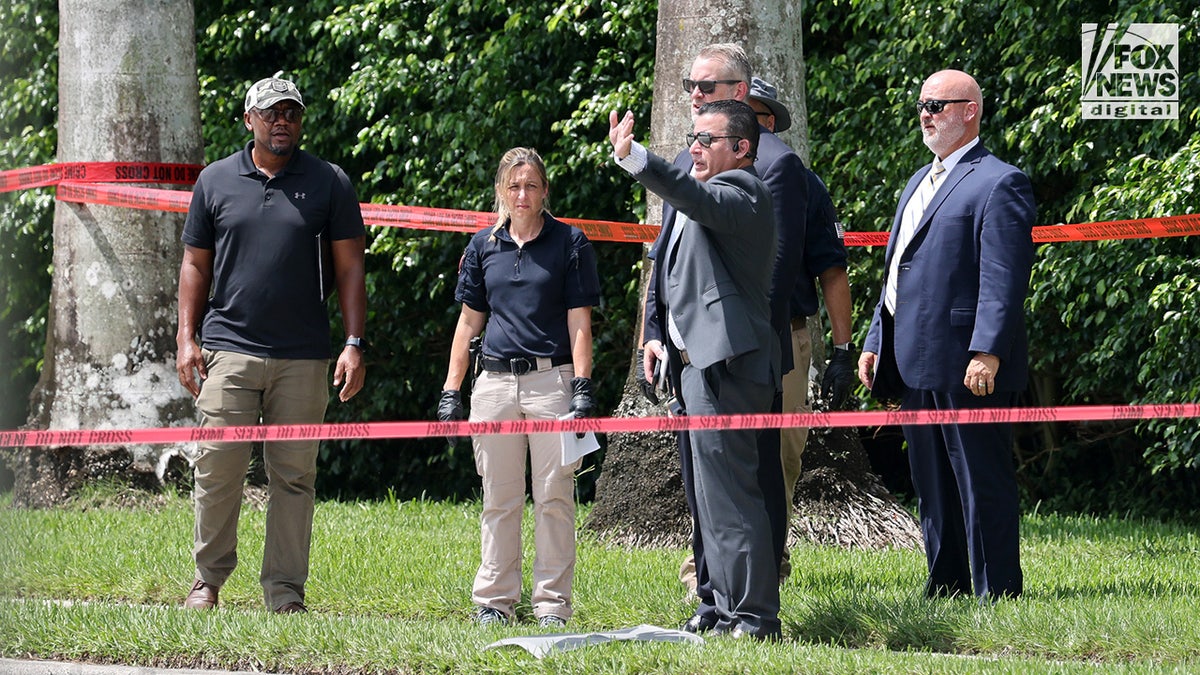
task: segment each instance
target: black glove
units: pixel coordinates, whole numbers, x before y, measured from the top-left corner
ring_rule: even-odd
[[[578,418],[589,417],[595,414],[596,406],[591,378],[576,377],[571,380],[573,394],[569,410]]]
[[[439,421],[447,422],[450,421],[460,421],[465,419],[465,413],[461,398],[461,394],[459,390],[442,390],[437,409],[437,417]]]
[[[573,393],[569,409],[577,419],[594,415],[596,408],[591,378],[576,377],[571,380],[571,385]],[[576,438],[584,439],[585,433],[576,431]]]
[[[822,382],[822,397],[829,401],[830,409],[835,410],[840,409],[848,397],[856,375],[856,368],[853,358],[853,345],[851,344],[846,350],[834,348]]]
[[[653,404],[657,405],[661,402],[658,397],[654,383],[646,379],[644,375],[644,348],[639,348],[636,353],[636,367],[635,380],[642,394]]]

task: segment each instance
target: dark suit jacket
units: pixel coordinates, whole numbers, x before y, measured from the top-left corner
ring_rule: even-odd
[[[670,310],[684,340],[692,365],[701,369],[725,360],[731,373],[752,381],[780,386],[780,345],[771,326],[769,296],[776,241],[772,196],[752,168],[726,171],[700,183],[686,170],[648,152],[648,165],[635,178],[671,206],[654,247],[657,252],[651,282],[654,288],[654,302],[647,307],[644,340],[657,339],[668,344],[666,311]],[[676,224],[675,211],[685,214],[674,253],[665,249]],[[663,268],[670,260],[671,270]]]
[[[896,316],[889,316],[881,293],[863,349],[879,355],[872,393],[877,398],[897,398],[908,388],[966,394],[963,380],[968,362],[977,351],[1000,357],[996,391],[1022,391],[1027,384],[1028,352],[1024,310],[1034,252],[1031,234],[1036,212],[1030,181],[1021,171],[990,154],[980,143],[967,152],[951,171],[928,206],[917,231],[899,263]],[[929,170],[928,165],[913,175],[900,198],[885,259],[885,283],[905,205]]]
[[[754,167],[771,194],[776,225],[777,245],[773,264],[770,295],[771,322],[781,342],[781,358],[782,372],[786,373],[793,369],[793,356],[790,346],[791,297],[799,284],[803,283],[806,270],[804,266],[809,187],[808,170],[798,155],[773,133],[760,126],[760,139]],[[693,165],[689,151],[685,150],[675,157],[674,165],[685,171],[690,171]],[[664,226],[674,220],[676,211],[670,203],[665,202],[662,222]],[[647,304],[653,305],[655,288],[651,283]],[[653,260],[658,255],[658,241],[648,256]],[[665,245],[665,238],[660,240]]]
[[[785,346],[785,373],[792,368],[790,341],[791,296],[801,277],[806,273],[804,262],[809,191],[807,169],[798,155],[774,134],[764,131],[760,136],[755,167],[772,195],[776,220],[778,244],[772,275],[771,294],[772,323]]]

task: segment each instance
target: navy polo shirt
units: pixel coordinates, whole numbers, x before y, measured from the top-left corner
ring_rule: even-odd
[[[491,358],[509,359],[524,356],[544,357],[571,356],[571,347],[566,317],[569,309],[599,305],[600,292],[596,258],[593,246],[582,231],[544,214],[543,229],[536,238],[519,248],[510,235],[508,222],[498,229],[489,227],[475,234],[466,248],[461,262],[455,298],[472,309],[488,314],[482,347],[485,355]]]
[[[252,141],[244,149],[203,168],[195,185],[182,237],[185,245],[214,251],[214,268],[210,296],[201,327],[201,343],[206,349],[225,350],[266,358],[297,359],[327,359],[331,357],[329,319],[325,301],[321,298],[318,235],[326,231],[331,241],[361,237],[366,235],[358,200],[347,176],[340,168],[297,148],[285,168],[271,179],[256,168],[251,157]]]
[[[792,317],[805,317],[818,313],[818,298],[816,288],[816,277],[830,268],[847,266],[847,254],[844,244],[843,230],[837,220],[830,194],[821,179],[811,170],[806,170],[809,194],[804,259],[805,272],[799,276],[791,298]]]

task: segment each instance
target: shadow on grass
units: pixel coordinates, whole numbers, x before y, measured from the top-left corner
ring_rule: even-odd
[[[974,608],[974,599],[930,600],[919,594],[898,598],[888,598],[856,591],[849,594],[827,594],[813,597],[799,616],[784,620],[785,635],[800,642],[807,642],[845,648],[879,648],[897,651],[922,651],[957,653],[958,635],[956,627],[963,625]]]
[[[1038,592],[1039,597],[1043,596],[1057,600],[1113,598],[1143,598],[1148,599],[1170,597],[1200,597],[1200,584],[1168,579],[1155,578],[1147,579],[1098,580],[1093,583],[1087,583],[1083,585],[1062,585],[1052,586]]]

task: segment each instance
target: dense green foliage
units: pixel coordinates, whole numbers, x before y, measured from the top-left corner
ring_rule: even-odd
[[[504,151],[517,145],[536,147],[546,160],[551,185],[550,206],[557,215],[582,218],[631,220],[629,205],[639,201],[629,181],[603,162],[609,108],[648,110],[655,10],[651,4],[592,1],[506,3],[483,0],[457,3],[376,0],[349,5],[326,0],[288,7],[272,3],[198,3],[197,23],[207,159],[214,160],[247,140],[237,120],[246,84],[279,69],[297,81],[306,96],[305,147],[347,169],[364,201],[483,211],[492,209],[495,168]],[[372,227],[368,269],[370,353],[367,390],[348,404],[331,406],[330,420],[430,419],[444,378],[449,345],[458,312],[453,296],[458,261],[469,236]],[[390,488],[405,496],[466,495],[477,483],[468,442],[423,441],[324,443],[319,489],[326,494],[377,495]],[[615,407],[628,365],[641,248],[626,244],[597,244],[604,275],[603,304],[593,315],[596,350],[595,372],[604,408]],[[585,478],[580,487],[588,494],[592,480]]]
[[[1200,9],[1192,2],[1108,2],[1092,0],[1057,0],[1038,8],[1019,2],[958,3],[836,0],[811,6],[805,43],[813,166],[826,179],[849,230],[889,230],[899,192],[913,171],[928,160],[912,105],[927,74],[942,68],[958,68],[974,74],[984,91],[983,142],[991,151],[1029,173],[1035,188],[1041,225],[1089,222],[1196,213],[1200,184],[1197,155],[1200,126],[1200,72],[1186,55],[1200,37]],[[1027,308],[1035,376],[1025,404],[1041,406],[1094,404],[1195,402],[1200,396],[1200,354],[1187,346],[1200,340],[1200,325],[1192,311],[1200,300],[1196,271],[1200,237],[1041,245]],[[1200,459],[1200,423],[1169,419],[1140,424],[1081,424],[1023,428],[1020,452],[1022,482],[1030,497],[1073,508],[1167,514],[1196,501],[1196,477]],[[1180,120],[1083,120],[1080,102],[1081,23],[1110,21],[1179,23]],[[879,291],[883,249],[852,252],[851,282],[856,298],[856,328],[862,337]]]
[[[649,117],[656,3],[597,0],[444,3],[414,0],[320,1],[287,5],[260,1],[196,3],[197,53],[207,160],[226,155],[248,140],[240,121],[242,95],[249,82],[282,69],[306,94],[305,147],[347,168],[364,201],[477,210],[491,209],[494,162],[509,146],[530,145],[542,151],[551,173],[551,207],[562,216],[630,220],[644,216],[642,193],[604,162],[605,112],[626,107]],[[1194,213],[1200,188],[1200,73],[1186,55],[1199,39],[1200,8],[1186,1],[1055,0],[1040,9],[1005,0],[948,4],[927,0],[834,0],[805,6],[807,91],[813,166],[829,185],[843,220],[851,230],[887,230],[906,177],[927,159],[911,107],[924,76],[943,67],[959,67],[975,74],[985,92],[984,142],[994,153],[1029,172],[1037,192],[1040,225]],[[1035,372],[1029,405],[1191,402],[1200,396],[1200,356],[1186,345],[1197,342],[1199,237],[1042,245],[1028,305]],[[367,274],[371,303],[368,389],[351,403],[331,406],[330,420],[429,419],[443,375],[454,318],[453,277],[466,236],[372,227]],[[1167,513],[1194,503],[1200,427],[1196,422],[1168,419],[1136,424],[1066,424],[1021,428],[1021,478],[1030,497],[1073,508]],[[1178,121],[1082,120],[1080,103],[1080,28],[1083,21],[1176,22],[1180,27],[1181,116]],[[0,159],[5,169],[53,160],[56,19],[53,0],[4,0],[3,33]],[[40,357],[50,245],[49,190],[0,196],[0,276],[6,296],[0,326],[11,391],[28,391]],[[401,495],[462,496],[477,484],[466,442],[326,442],[319,488],[325,495],[376,496],[389,488]],[[615,405],[628,366],[640,249],[630,244],[600,244],[605,304],[596,313],[597,375],[606,409]],[[859,343],[877,294],[883,250],[855,249],[850,258]],[[22,415],[6,412],[6,426],[14,426]]]
[[[0,399],[0,428],[12,429],[26,422],[28,393],[37,379],[45,338],[53,209],[53,189],[45,188],[0,194],[0,389],[6,393]],[[0,170],[52,163],[55,159],[57,86],[57,16],[53,3],[42,0],[3,0],[0,4]]]
[[[264,511],[248,506],[241,513],[239,566],[221,589],[221,609],[209,613],[178,609],[191,575],[191,509],[186,494],[172,493],[125,507],[127,494],[95,489],[61,509],[14,510],[0,498],[0,531],[23,533],[0,542],[0,657],[299,673],[779,673],[1000,673],[1195,672],[1200,663],[1200,623],[1194,621],[1200,546],[1194,525],[1032,513],[1021,520],[1025,591],[1019,601],[980,604],[974,597],[929,601],[921,594],[926,568],[920,549],[849,550],[834,546],[797,545],[791,559],[804,561],[780,588],[784,643],[768,646],[706,635],[703,646],[665,643],[600,644],[538,659],[516,648],[484,649],[498,639],[546,633],[533,622],[528,590],[515,609],[522,624],[484,630],[469,621],[471,581],[478,558],[479,502],[453,503],[423,501],[319,502],[315,516],[311,576],[305,589],[309,615],[283,618],[264,612],[258,576],[265,522]],[[671,628],[693,611],[673,573],[683,551],[677,548],[613,546],[580,529],[571,632],[613,630],[644,623]],[[532,564],[532,507],[525,515],[526,568]]]

